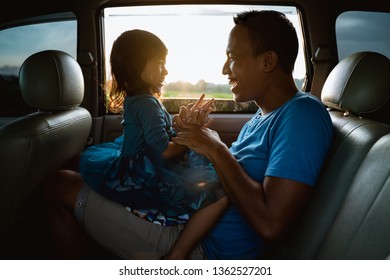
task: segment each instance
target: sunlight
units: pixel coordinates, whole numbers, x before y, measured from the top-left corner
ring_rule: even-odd
[[[180,21],[181,29],[170,32],[164,32],[161,36],[162,40],[166,43],[169,50],[167,61],[167,66],[169,73],[167,77],[167,83],[179,80],[184,80],[195,84],[201,79],[219,84],[227,84],[227,79],[222,74],[222,67],[225,60],[225,50],[228,33],[233,25],[233,23],[228,24],[225,18],[210,18],[198,16],[189,16],[184,18]],[[210,26],[217,31],[209,32]]]
[[[180,6],[161,6],[133,7],[117,9],[113,8],[105,8],[105,35],[106,56],[108,59],[113,41],[125,30],[138,28],[152,32],[161,38],[168,48],[167,67],[169,73],[166,79],[167,83],[178,81],[185,81],[195,84],[200,80],[216,84],[228,84],[227,78],[222,73],[222,67],[225,61],[225,50],[229,32],[234,25],[233,16],[242,11],[253,9],[271,9],[270,7],[262,6],[218,5],[182,5]],[[305,68],[302,48],[301,46],[299,61],[294,72],[295,77],[302,78],[305,72]],[[282,7],[285,13],[299,30],[298,22],[295,8]]]

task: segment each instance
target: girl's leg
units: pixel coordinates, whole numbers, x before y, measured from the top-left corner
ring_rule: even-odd
[[[192,216],[174,245],[171,249],[169,254],[164,258],[169,259],[186,259],[191,251],[205,236],[213,227],[221,216],[225,211],[229,204],[229,200],[226,195],[215,202],[199,210]]]

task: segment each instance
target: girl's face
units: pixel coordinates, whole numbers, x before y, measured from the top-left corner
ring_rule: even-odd
[[[158,93],[162,93],[162,86],[163,88],[165,78],[168,73],[167,69],[165,67],[166,62],[166,58],[164,57],[156,57],[149,60],[148,61],[142,73],[141,74],[141,78],[145,83],[149,85],[149,89],[151,94]]]

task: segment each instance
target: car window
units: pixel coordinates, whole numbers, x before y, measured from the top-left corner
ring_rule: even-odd
[[[390,13],[369,12],[361,11],[350,11],[340,14],[336,21],[336,32],[338,52],[339,60],[340,60],[355,52],[362,51],[373,51],[378,52],[390,58]]]
[[[216,98],[216,112],[253,112],[258,109],[253,103],[238,104],[233,102],[227,78],[222,73],[222,67],[226,58],[225,52],[228,36],[231,29],[234,25],[233,18],[238,12],[254,9],[260,10],[267,9],[277,10],[285,13],[296,27],[300,43],[303,42],[298,10],[294,7],[278,6],[221,5],[167,5],[165,6],[143,6],[107,8],[103,10],[102,19],[104,23],[104,39],[106,64],[105,76],[109,78],[109,58],[113,41],[124,31],[130,29],[144,29],[154,33],[161,38],[168,47],[167,68],[169,73],[166,79],[166,84],[164,88],[163,102],[169,112],[176,113],[181,105],[199,97],[201,93],[205,93],[207,98]],[[303,46],[301,43],[295,68],[294,76],[299,89],[302,85],[306,74],[306,65],[304,56]]]
[[[12,27],[0,29],[0,117],[13,117],[28,114],[37,110],[31,107],[23,101],[19,88],[18,82],[19,70],[24,60],[34,53],[44,50],[54,49],[64,51],[76,58],[77,44],[77,25],[74,14],[68,15],[61,14],[57,16],[52,14],[48,18],[43,17],[27,20],[22,23],[17,23]],[[55,22],[48,21],[49,18]],[[41,23],[37,22],[44,21]]]

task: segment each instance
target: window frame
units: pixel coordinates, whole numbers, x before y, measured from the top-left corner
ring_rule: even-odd
[[[297,83],[298,90],[305,91],[308,85],[311,68],[308,57],[308,51],[305,39],[305,33],[302,15],[302,11],[296,5],[274,5],[266,6],[258,4],[258,7],[280,8],[279,10],[283,8],[295,9],[298,22],[297,28],[297,32],[302,60],[302,67],[304,67],[305,73],[301,79],[301,88]],[[105,38],[106,36],[104,15],[105,9],[116,8],[114,9],[125,8],[142,7],[171,6],[176,4],[157,4],[155,5],[134,5],[112,6],[104,7],[100,13],[100,17],[102,53],[102,62],[101,73],[102,81],[104,84],[107,75],[107,71],[109,56],[106,51]],[[247,110],[243,110],[238,103],[234,102],[233,97],[232,99],[222,100],[216,100],[217,107],[225,106],[221,103],[226,103],[226,107],[233,109],[228,110],[216,110],[212,113],[221,114],[251,114],[256,112],[258,108],[254,102],[249,102],[241,107],[248,108]],[[197,98],[163,98],[162,101],[169,112],[173,114],[177,113],[181,105],[185,105],[189,103],[194,102]],[[239,6],[236,4],[230,4],[226,3],[220,4],[209,4],[201,3],[199,4],[189,4],[186,6],[208,6],[213,5],[222,6],[226,6],[230,5],[235,6]],[[100,100],[106,100],[104,89],[101,89],[101,95]],[[244,4],[242,5],[238,5],[243,7],[242,11],[245,11],[244,7],[251,7],[254,5],[248,4]],[[104,114],[113,114],[106,110]],[[106,109],[105,105],[102,106]]]

